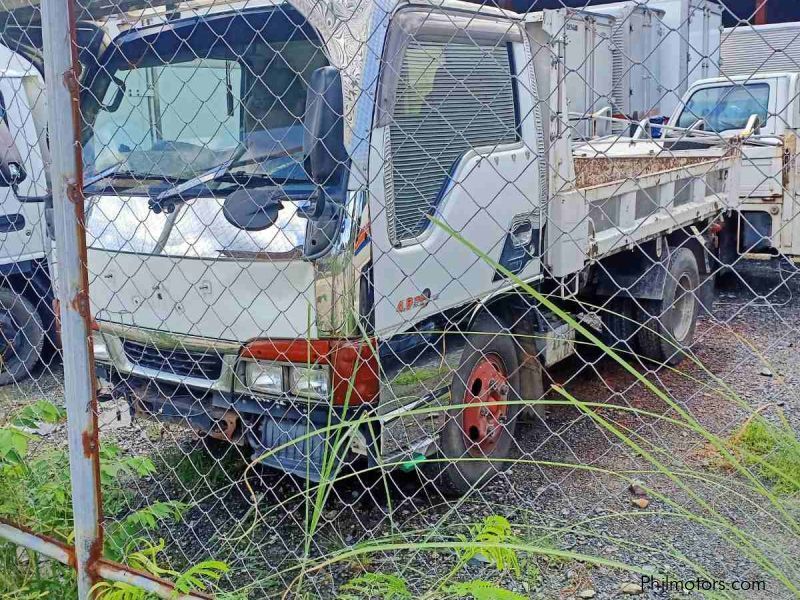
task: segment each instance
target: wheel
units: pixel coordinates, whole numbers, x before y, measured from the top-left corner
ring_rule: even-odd
[[[685,356],[685,351],[691,345],[694,335],[699,307],[699,303],[696,296],[700,284],[698,266],[694,253],[685,248],[679,248],[670,256],[664,288],[663,300],[640,300],[645,316],[649,319],[637,334],[637,342],[642,355],[654,361],[672,366],[679,364]]]
[[[509,331],[497,323],[492,316],[478,318],[472,328],[474,332],[467,336],[467,342],[458,368],[454,374],[451,390],[451,404],[466,406],[448,412],[446,423],[440,435],[440,453],[443,459],[437,483],[440,489],[448,495],[463,495],[488,481],[495,475],[508,467],[515,450],[514,436],[520,404],[506,404],[519,401],[520,373],[517,346]]]
[[[608,301],[602,314],[603,328],[603,340],[608,346],[630,352],[635,352],[637,348],[636,340],[639,320],[639,310],[632,298],[615,298]]]
[[[41,318],[37,310],[29,300],[8,288],[0,287],[0,386],[28,378],[40,359],[45,333]]]

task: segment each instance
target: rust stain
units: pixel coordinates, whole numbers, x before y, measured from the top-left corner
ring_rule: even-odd
[[[582,188],[593,187],[616,181],[635,179],[662,172],[690,166],[709,161],[709,156],[677,157],[666,156],[658,157],[611,157],[607,156],[589,157],[575,157],[574,161],[576,177],[576,188]]]
[[[93,582],[97,582],[100,578],[97,571],[98,563],[103,557],[103,535],[97,535],[92,542],[89,548],[88,556],[86,562],[86,570]]]
[[[66,565],[75,570],[77,564],[76,555],[74,546],[65,543],[48,535],[39,533],[23,525],[16,523],[4,518],[0,517],[0,523],[23,532],[39,539],[60,549],[67,555],[68,559]]]
[[[89,431],[84,431],[81,435],[82,446],[83,452],[86,457],[91,457],[97,451],[98,447],[96,436]]]
[[[68,182],[66,188],[66,192],[68,200],[73,204],[78,204],[83,202],[83,195],[82,190],[80,186],[73,182]]]
[[[79,95],[80,89],[80,84],[79,84],[81,69],[80,63],[73,63],[74,67],[63,73],[63,80],[66,87],[72,96]]]
[[[70,304],[73,309],[85,319],[90,319],[90,310],[89,297],[85,290],[80,290],[73,299]]]

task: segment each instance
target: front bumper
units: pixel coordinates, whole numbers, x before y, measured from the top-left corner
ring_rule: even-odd
[[[368,454],[365,432],[356,427],[335,427],[357,416],[352,408],[343,416],[342,409],[325,402],[295,397],[285,394],[273,396],[257,395],[242,390],[238,373],[239,346],[235,344],[204,343],[194,339],[177,338],[130,329],[122,332],[104,327],[94,334],[105,352],[96,363],[97,377],[106,383],[112,397],[124,398],[134,416],[188,426],[200,435],[226,440],[251,450],[250,459],[313,481],[332,475],[343,465]],[[148,355],[137,361],[139,345],[149,344],[165,362],[154,369]],[[212,357],[205,363],[208,369],[194,374],[186,364],[186,356]],[[335,462],[327,459],[335,446],[338,450]],[[151,341],[154,336],[167,344],[156,346]],[[337,443],[345,435],[345,442]]]

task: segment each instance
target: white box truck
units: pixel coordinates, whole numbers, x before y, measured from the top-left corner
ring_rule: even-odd
[[[613,66],[610,74],[612,82],[612,115],[619,119],[629,119],[637,121],[647,117],[656,117],[662,114],[660,103],[662,94],[660,86],[662,66],[661,47],[664,31],[661,25],[662,12],[647,5],[629,2],[606,5],[598,5],[586,9],[594,12],[613,16],[615,21],[612,33],[612,42]],[[613,131],[622,131],[627,128],[624,124],[614,122]]]
[[[721,42],[721,73],[729,77],[753,75],[766,72],[787,72],[800,71],[800,22],[795,22],[753,26],[743,25],[733,28],[727,28],[723,30]]]
[[[647,6],[663,11],[662,26],[664,33],[661,50],[662,65],[660,83],[662,95],[660,107],[663,115],[671,115],[688,87],[696,80],[715,77],[719,74],[723,6],[713,0],[647,0]]]
[[[564,39],[564,56],[559,58],[563,65],[564,86],[572,129],[571,137],[578,140],[607,135],[611,130],[609,121],[592,120],[591,115],[613,103],[614,83],[609,75],[612,71],[614,62],[612,43],[615,21],[613,16],[566,8],[528,13],[525,20],[530,23],[540,23],[546,20],[548,28]]]
[[[591,7],[589,10],[616,15],[618,21],[635,7],[652,9],[659,20],[657,30],[660,34],[654,56],[648,58],[648,71],[657,75],[654,82],[642,81],[643,74],[636,74],[632,83],[652,95],[651,86],[655,85],[657,92],[656,100],[652,100],[650,96],[634,100],[630,110],[637,110],[641,119],[647,116],[670,116],[689,85],[697,80],[717,76],[719,72],[720,54],[720,39],[722,27],[722,7],[712,0],[631,0],[631,1]],[[635,42],[645,45],[638,56],[648,57],[652,42],[648,38]],[[630,21],[634,29],[641,28],[638,19]],[[643,62],[644,58],[638,58],[637,62]],[[653,65],[654,60],[658,62],[658,67]]]
[[[545,22],[532,23],[506,11],[449,0],[347,5],[294,0],[246,4],[246,8],[181,18],[121,34],[90,68],[81,108],[85,132],[88,263],[97,369],[138,416],[177,422],[240,445],[265,464],[311,479],[322,478],[322,460],[331,453],[328,424],[344,424],[335,465],[360,460],[375,468],[391,468],[413,457],[440,457],[436,476],[444,489],[461,494],[486,481],[513,453],[521,400],[542,397],[542,365],[552,365],[573,353],[575,330],[519,287],[512,275],[538,288],[566,312],[589,303],[612,303],[648,330],[608,322],[617,339],[634,339],[643,357],[676,365],[692,342],[697,315],[714,268],[715,223],[735,199],[738,154],[717,149],[572,158],[563,70],[564,39]],[[431,216],[464,237],[492,262],[481,259]],[[125,93],[152,79],[154,69],[160,78],[142,94]],[[365,39],[375,51],[362,52]]]

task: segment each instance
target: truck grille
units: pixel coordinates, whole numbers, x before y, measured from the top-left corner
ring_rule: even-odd
[[[159,348],[152,345],[139,343],[129,340],[123,340],[123,348],[128,359],[137,366],[180,376],[215,380],[220,377],[222,370],[222,359],[214,350],[200,351],[188,351],[176,348],[172,349]]]

